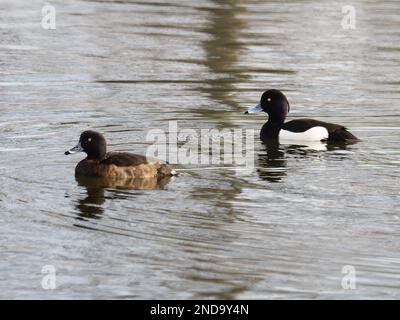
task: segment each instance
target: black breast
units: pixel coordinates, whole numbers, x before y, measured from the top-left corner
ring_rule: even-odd
[[[281,130],[282,125],[279,123],[268,122],[263,125],[263,126],[260,133],[260,139],[265,142],[265,141],[269,140],[278,139],[280,130]]]

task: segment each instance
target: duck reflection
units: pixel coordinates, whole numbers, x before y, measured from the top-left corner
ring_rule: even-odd
[[[86,195],[83,199],[78,199],[77,203],[76,208],[79,212],[79,216],[82,218],[98,218],[102,214],[104,210],[102,206],[105,201],[104,193],[104,189],[99,187],[91,187],[87,186],[86,189]]]
[[[287,175],[287,161],[288,155],[296,157],[312,157],[314,156],[319,157],[322,151],[333,152],[339,150],[346,150],[348,147],[357,142],[335,143],[312,142],[304,144],[280,144],[278,140],[271,140],[263,143],[266,152],[260,152],[256,161],[257,173],[261,179],[271,182],[281,182],[283,178]],[[346,154],[339,157],[336,154],[335,159],[343,160],[347,158]]]
[[[348,149],[348,147],[357,144],[361,142],[359,141],[348,141],[344,142],[340,142],[332,143],[328,143],[326,146],[327,151],[344,150]]]
[[[280,145],[278,141],[271,141],[265,145],[266,152],[259,153],[258,156],[256,165],[258,174],[261,179],[271,182],[281,182],[282,178],[286,176],[286,165],[285,154],[284,150],[280,148]]]
[[[100,218],[102,213],[104,212],[103,204],[105,203],[105,190],[109,188],[128,190],[158,190],[163,189],[170,182],[171,177],[158,178],[134,179],[117,179],[99,178],[80,176],[76,176],[75,178],[79,186],[86,188],[86,195],[77,201],[76,209],[79,211],[79,218]],[[113,198],[118,198],[118,193],[114,193]]]

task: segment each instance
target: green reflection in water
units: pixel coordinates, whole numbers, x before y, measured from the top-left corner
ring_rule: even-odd
[[[234,84],[240,82],[248,80],[249,77],[241,69],[236,66],[240,55],[244,48],[238,40],[241,32],[246,26],[246,22],[240,19],[238,15],[245,12],[245,8],[239,5],[239,1],[214,1],[222,6],[212,9],[208,9],[210,13],[210,18],[209,23],[203,31],[211,36],[210,38],[204,41],[203,45],[206,54],[206,58],[203,62],[213,77],[208,81],[209,85],[205,88],[199,87],[200,91],[205,92],[215,101],[239,110],[240,107],[236,100],[230,95],[236,91]]]

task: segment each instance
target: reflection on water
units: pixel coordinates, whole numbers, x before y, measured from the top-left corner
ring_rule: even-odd
[[[92,177],[80,176],[76,175],[75,178],[79,186],[86,189],[86,194],[84,197],[77,200],[76,209],[80,212],[80,216],[87,218],[99,218],[104,211],[102,206],[105,201],[105,197],[104,193],[106,188],[112,188],[126,190],[162,190],[170,182],[171,177],[138,179],[139,178],[125,179],[112,179],[101,177]],[[121,198],[114,193],[113,199]]]
[[[240,32],[245,28],[246,22],[238,17],[240,14],[244,14],[246,11],[245,7],[241,6],[239,1],[225,0],[227,1],[213,1],[222,6],[211,9],[208,26],[203,31],[210,35],[209,39],[203,42],[203,46],[206,53],[204,64],[208,69],[211,76],[208,81],[207,88],[198,88],[203,92],[209,94],[210,98],[223,105],[232,107],[238,111],[242,106],[231,95],[235,90],[234,83],[245,81],[249,78],[245,70],[241,70],[236,65],[239,59],[239,55],[243,52],[244,49],[239,40]]]
[[[279,141],[275,140],[265,144],[266,152],[260,153],[258,154],[258,158],[256,164],[258,176],[262,179],[271,182],[281,182],[282,178],[286,176],[286,167],[285,152],[280,146]]]
[[[77,200],[76,208],[80,213],[80,217],[85,218],[99,218],[104,211],[102,206],[105,202],[104,193],[104,188],[95,186],[87,186],[86,189],[86,195],[85,195]]]
[[[58,13],[56,30],[41,30],[37,14],[43,5],[42,1],[2,0],[6,15],[0,15],[2,30],[0,74],[0,185],[0,243],[2,280],[0,284],[0,298],[174,298],[399,298],[400,250],[400,216],[398,208],[400,172],[400,126],[398,78],[400,73],[399,24],[400,8],[395,1],[351,1],[357,11],[357,29],[342,30],[340,6],[331,6],[325,1],[130,1],[51,1]],[[364,141],[358,144],[304,146],[255,143],[255,170],[244,170],[191,168],[171,181],[109,181],[74,178],[75,159],[63,157],[64,146],[73,144],[78,133],[90,128],[104,132],[113,143],[110,149],[145,154],[148,143],[145,138],[149,129],[166,129],[169,120],[178,120],[180,127],[202,129],[234,127],[259,131],[266,117],[245,118],[241,113],[259,101],[260,93],[269,88],[281,89],[288,96],[292,107],[289,120],[307,117],[345,125]],[[51,292],[40,289],[42,267],[49,264],[56,266],[58,288]],[[344,290],[341,286],[344,265],[354,265],[357,276],[357,290]]]
[[[315,141],[316,142],[308,142],[301,144],[282,144],[276,139],[272,139],[262,144],[266,152],[259,152],[256,164],[256,169],[260,179],[271,182],[281,182],[283,178],[287,175],[287,157],[292,156],[299,159],[305,159],[308,157],[319,157],[325,152],[331,152],[343,150],[347,150],[348,146],[356,144],[357,142],[327,143]],[[349,155],[343,154],[342,156],[336,157],[336,160],[345,160],[349,158]]]
[[[74,176],[79,185],[88,188],[115,188],[119,189],[150,190],[158,190],[162,189],[170,182],[171,178],[169,176],[161,178],[153,177],[155,178],[142,178],[120,179],[113,179],[101,177],[94,177],[78,176]]]

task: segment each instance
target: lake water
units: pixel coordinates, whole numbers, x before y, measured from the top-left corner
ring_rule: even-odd
[[[343,1],[50,1],[56,10],[56,30],[46,30],[41,27],[43,1],[2,0],[0,15],[0,298],[49,298],[62,299],[123,298],[314,299],[400,298],[400,212],[399,208],[400,164],[400,3],[396,1],[350,1],[356,10],[356,29],[341,28]],[[235,128],[259,130],[266,119],[265,115],[244,116],[243,111],[259,102],[260,94],[267,88],[282,89],[291,103],[290,119],[309,117],[345,125],[363,142],[319,152],[285,145],[269,150],[255,139],[255,169],[249,170],[176,166],[182,174],[154,190],[149,190],[92,185],[76,181],[73,168],[83,155],[65,157],[63,152],[77,143],[80,132],[89,128],[104,132],[112,149],[145,154],[149,143],[145,138],[149,129],[167,129],[169,120],[177,120],[181,128]],[[55,268],[57,289],[45,291],[41,284],[47,268]],[[356,289],[343,289],[343,277],[354,274]]]

